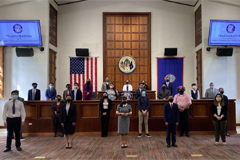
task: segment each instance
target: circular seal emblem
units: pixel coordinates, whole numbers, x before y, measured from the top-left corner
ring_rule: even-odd
[[[170,78],[170,82],[173,83],[176,79],[176,77],[172,74],[167,74],[164,78],[165,81],[167,76],[168,77]]]
[[[229,24],[226,29],[228,33],[233,33],[235,30],[235,26],[233,24]]]
[[[133,94],[131,92],[127,91],[126,91],[122,93],[122,98],[123,96],[128,98],[126,99],[128,100],[132,100],[133,98]]]
[[[133,57],[129,55],[124,55],[126,56],[122,56],[119,60],[118,63],[118,67],[121,72],[125,74],[129,74],[133,72],[136,68],[136,61]]]
[[[19,24],[15,24],[13,27],[14,32],[17,33],[21,33],[23,29],[21,25]]]

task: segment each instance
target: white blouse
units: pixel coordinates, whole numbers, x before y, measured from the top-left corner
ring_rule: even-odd
[[[69,110],[70,106],[71,105],[66,104],[66,114],[68,115]]]
[[[108,109],[108,102],[105,103],[104,101],[103,105],[103,109]]]
[[[221,110],[222,107],[219,105],[217,107],[217,112],[218,116],[220,116]]]

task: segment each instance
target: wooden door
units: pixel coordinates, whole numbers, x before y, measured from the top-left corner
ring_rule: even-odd
[[[200,98],[202,98],[202,50],[200,50],[196,53],[196,57],[197,65],[196,67],[197,71],[197,79],[196,77],[197,83],[197,87],[200,93]]]
[[[49,83],[54,83],[56,85],[55,82],[56,82],[56,54],[58,54],[54,51],[50,49],[49,50]],[[55,89],[56,87],[55,85]]]
[[[0,98],[4,98],[4,71],[3,73],[4,69],[3,71],[4,65],[4,55],[3,51],[4,47],[2,46],[0,46]]]
[[[103,13],[103,67],[103,82],[108,75],[110,81],[114,83],[117,90],[121,90],[127,79],[129,80],[133,87],[133,91],[137,89],[140,81],[145,80],[146,84],[151,88],[151,13]],[[118,62],[120,58],[125,55],[130,55],[135,58],[137,66],[134,72],[130,74],[125,74],[120,71],[118,67]]]

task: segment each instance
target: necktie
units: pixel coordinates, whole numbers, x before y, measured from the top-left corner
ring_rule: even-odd
[[[212,88],[212,93],[214,96],[214,92]]]
[[[173,105],[171,103],[170,107],[172,110]]]
[[[12,114],[15,114],[15,99],[13,102],[12,110]]]
[[[33,90],[32,95],[32,100],[35,100],[35,90]]]
[[[128,85],[127,87],[127,92],[128,90]]]

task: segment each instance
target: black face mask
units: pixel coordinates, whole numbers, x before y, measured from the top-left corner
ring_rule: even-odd
[[[103,96],[103,99],[108,99],[108,96]]]
[[[67,89],[70,89],[70,86],[66,86]]]
[[[126,84],[129,84],[129,82],[126,82]]]
[[[165,85],[164,87],[163,85],[162,89],[166,89]]]
[[[69,103],[73,100],[70,99],[65,100]]]
[[[122,104],[124,104],[124,105],[128,103],[125,101],[123,101]]]
[[[166,82],[167,82],[171,81],[167,79]]]
[[[90,81],[87,81],[87,84],[90,84]]]
[[[109,79],[104,80],[107,82],[109,82]]]
[[[222,94],[224,94],[224,91],[219,92]]]
[[[60,102],[61,100],[62,99],[58,98],[57,101]]]
[[[181,90],[178,92],[182,95],[184,92],[185,91]]]
[[[172,103],[173,101],[172,97],[170,100],[169,98],[169,102]]]

